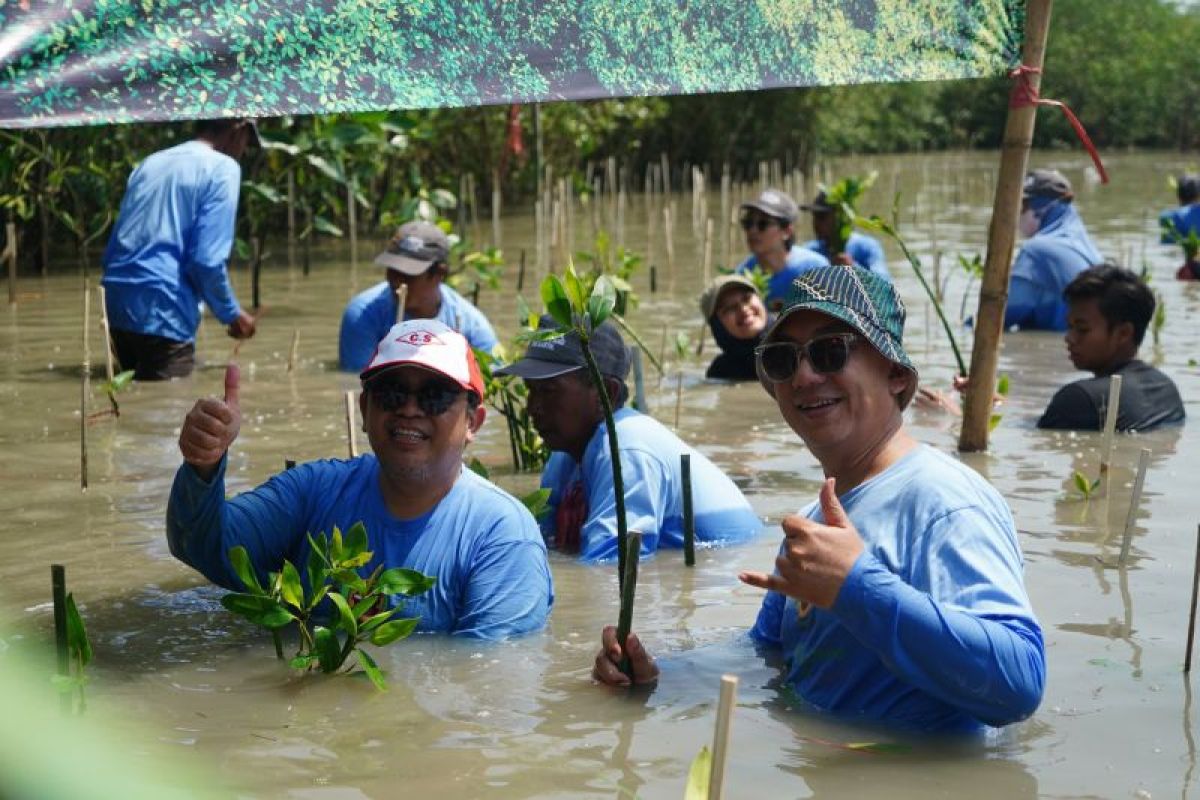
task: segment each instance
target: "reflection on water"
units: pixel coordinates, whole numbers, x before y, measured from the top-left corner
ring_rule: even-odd
[[[1064,170],[1079,188],[1079,207],[1103,253],[1148,266],[1169,312],[1160,345],[1147,341],[1142,355],[1175,377],[1194,421],[1179,429],[1118,437],[1114,468],[1099,494],[1086,502],[1073,491],[1072,472],[1098,476],[1100,435],[1037,431],[1032,424],[1057,386],[1074,378],[1058,334],[1007,336],[1000,362],[1013,387],[990,453],[961,456],[1003,492],[1014,510],[1026,555],[1028,588],[1045,632],[1050,671],[1045,701],[1033,719],[980,742],[951,746],[829,720],[797,708],[744,638],[761,597],[734,579],[738,570],[770,567],[778,541],[777,522],[816,495],[820,469],[757,386],[705,384],[701,360],[686,361],[679,432],[730,473],[774,531],[742,549],[701,551],[691,571],[677,552],[665,552],[642,568],[634,626],[665,664],[662,684],[653,694],[616,694],[588,684],[599,628],[616,618],[616,576],[553,556],[558,601],[546,633],[499,646],[420,636],[382,653],[392,691],[377,694],[365,680],[293,675],[275,661],[269,638],[224,612],[217,592],[168,556],[162,532],[166,494],[179,459],[174,442],[182,416],[198,394],[216,393],[233,344],[210,319],[202,328],[197,350],[207,366],[186,380],[134,387],[122,397],[122,416],[89,429],[91,489],[78,490],[79,279],[73,275],[22,281],[20,303],[0,321],[0,392],[6,413],[0,436],[0,614],[17,633],[4,638],[11,650],[48,638],[46,563],[63,562],[95,640],[92,695],[122,707],[161,740],[222,770],[255,795],[345,798],[437,793],[444,797],[680,797],[690,759],[711,739],[720,673],[741,677],[727,785],[730,797],[1121,796],[1195,796],[1195,736],[1188,679],[1180,679],[1197,505],[1189,491],[1200,463],[1195,443],[1200,377],[1191,321],[1200,310],[1200,287],[1172,282],[1176,252],[1156,245],[1155,212],[1171,199],[1163,177],[1188,165],[1171,154],[1111,155],[1112,187],[1095,187],[1083,178],[1084,159],[1045,153],[1033,163]],[[256,485],[291,460],[344,456],[343,396],[357,382],[335,371],[337,325],[346,299],[377,275],[365,260],[353,271],[341,252],[318,253],[311,277],[277,262],[266,267],[259,335],[242,347],[244,425],[230,462],[230,492]],[[880,170],[876,213],[902,192],[901,224],[929,269],[936,260],[952,321],[976,302],[956,257],[983,251],[995,154],[876,158],[832,169]],[[642,304],[630,317],[652,347],[682,331],[695,339],[700,247],[687,222],[687,196],[679,196],[675,272],[668,272],[659,213],[634,196],[620,237],[659,268],[659,292],[651,294],[647,271],[634,277]],[[948,386],[954,362],[915,280],[890,246],[893,270],[911,313],[905,338],[926,385]],[[472,448],[502,485],[518,493],[536,485],[536,476],[512,474],[504,428],[493,418]],[[1106,567],[1118,554],[1140,448],[1153,453],[1125,570]],[[953,451],[958,421],[914,410],[908,420],[919,440]],[[504,336],[515,331],[514,269],[502,291],[485,291],[480,303]],[[660,421],[674,423],[676,363],[667,380],[647,379],[648,400]],[[532,213],[506,218],[503,238],[514,261],[520,247],[534,253]],[[856,741],[898,745],[882,754],[845,748]],[[285,368],[295,330],[301,331],[299,367]],[[249,298],[249,276],[238,270],[234,284]],[[582,211],[575,246],[585,247]],[[523,294],[535,298],[532,269]],[[719,253],[729,233],[717,225]]]

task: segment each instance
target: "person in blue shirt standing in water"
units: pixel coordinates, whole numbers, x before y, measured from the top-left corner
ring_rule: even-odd
[[[310,532],[329,534],[335,526],[345,531],[358,522],[365,524],[374,558],[361,568],[364,576],[379,566],[411,568],[438,579],[431,592],[412,598],[393,596],[389,602],[404,605],[402,616],[419,617],[418,629],[493,640],[542,629],[553,603],[553,586],[545,546],[533,516],[518,500],[463,466],[462,456],[485,419],[483,378],[467,340],[437,320],[413,320],[392,326],[361,374],[360,411],[373,453],[349,460],[331,459],[306,463],[283,472],[253,490],[228,498],[224,481],[229,449],[241,428],[240,387],[236,365],[228,369],[224,399],[200,399],[185,420],[178,442],[184,462],[176,474],[167,509],[167,541],[172,554],[224,588],[243,590],[227,555],[233,545],[245,546],[261,582],[287,559],[297,566],[308,562]]]
[[[911,438],[902,415],[917,389],[918,375],[902,345],[905,310],[892,284],[858,267],[840,265],[809,272],[797,279],[786,306],[756,352],[760,379],[786,421],[818,460],[826,476],[817,500],[782,521],[784,538],[772,573],[744,572],[738,576],[743,583],[767,590],[751,635],[769,655],[782,656],[787,683],[798,697],[815,709],[860,721],[882,721],[922,731],[975,732],[1028,718],[1042,699],[1046,671],[1043,638],[1024,587],[1021,554],[1013,518],[1001,495],[969,466]],[[632,681],[617,668],[627,652],[634,683],[653,683],[659,668],[633,633],[622,646],[611,626],[605,629],[592,674],[606,685],[627,685]]]
[[[541,487],[550,489],[549,512],[544,519],[542,533],[559,550],[591,563],[617,559],[617,521],[610,449],[600,396],[589,377],[578,334],[531,341],[522,360],[494,371],[497,375],[519,375],[528,387],[528,411],[540,436],[552,453],[542,472]],[[759,534],[762,524],[736,485],[712,463],[651,417],[624,406],[628,393],[625,381],[630,365],[629,353],[614,324],[606,322],[594,330],[589,344],[613,408],[619,443],[628,529],[641,531],[643,558],[663,547],[683,547],[683,489],[680,455],[690,454],[696,543],[714,545],[745,541]],[[542,330],[558,327],[548,315],[539,322]]]
[[[372,357],[376,344],[398,320],[398,290],[402,284],[407,286],[404,319],[435,319],[464,335],[472,347],[492,353],[497,343],[497,338],[488,320],[474,305],[444,282],[447,276],[450,247],[449,237],[438,225],[418,220],[405,223],[397,229],[385,250],[376,257],[375,264],[387,268],[385,280],[353,297],[344,311],[339,334],[339,364],[343,371],[360,372]]]
[[[136,380],[159,380],[190,375],[194,367],[194,341],[200,318],[199,303],[202,299],[234,339],[250,338],[255,332],[255,319],[238,305],[226,269],[233,242],[241,176],[238,160],[250,145],[259,145],[257,127],[251,119],[199,120],[192,140],[148,156],[131,174],[117,220],[103,256],[103,278],[113,349],[122,368],[134,370]]]
[[[792,280],[810,269],[828,265],[829,261],[823,256],[796,245],[794,225],[799,213],[796,203],[788,194],[768,187],[755,199],[740,205],[740,224],[745,232],[747,245],[752,252],[734,271],[741,275],[758,268],[768,277],[768,290],[765,300],[767,311],[775,311],[782,304]]]
[[[802,210],[812,213],[812,228],[816,238],[804,243],[803,247],[821,254],[832,263],[859,266],[890,280],[890,275],[881,243],[877,239],[854,230],[846,243],[844,252],[832,253],[836,219],[836,209],[827,202],[826,192],[818,192],[812,203],[803,205]]]
[[[1192,234],[1200,235],[1200,176],[1192,175],[1180,175],[1175,182],[1177,197],[1180,206],[1160,213],[1161,240],[1163,244],[1181,244]],[[1177,280],[1200,280],[1200,261],[1185,258],[1185,262],[1176,273]]]
[[[1062,331],[1066,329],[1068,306],[1062,291],[1080,272],[1103,261],[1073,203],[1074,196],[1070,182],[1057,170],[1039,169],[1028,173],[1024,182],[1019,231],[1029,239],[1022,247],[1013,265],[1004,322],[1005,327]]]

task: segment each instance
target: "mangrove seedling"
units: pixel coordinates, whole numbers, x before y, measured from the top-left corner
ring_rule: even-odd
[[[981,280],[984,272],[984,265],[980,254],[976,253],[970,260],[959,254],[958,261],[961,269],[967,273],[967,282],[962,294],[960,306],[960,324],[965,322],[967,304],[971,289],[975,280]]]
[[[68,673],[53,676],[52,682],[61,693],[72,698],[69,702],[71,710],[78,714],[86,710],[85,686],[88,681],[85,670],[94,657],[87,631],[72,594],[68,593],[65,600],[66,639],[68,654]]]
[[[1151,324],[1152,339],[1155,346],[1159,346],[1161,333],[1166,321],[1167,315],[1164,299],[1160,292],[1154,290],[1155,304],[1155,308]]]
[[[436,578],[409,569],[376,567],[365,579],[358,572],[372,560],[366,527],[359,521],[344,534],[335,526],[331,535],[308,535],[310,548],[305,569],[306,582],[292,563],[285,559],[281,571],[270,573],[266,588],[259,581],[246,549],[238,545],[229,550],[229,561],[247,592],[226,594],[220,601],[226,609],[272,631],[275,641],[277,657],[283,658],[279,632],[294,623],[300,638],[299,651],[289,661],[291,668],[333,673],[342,668],[352,652],[372,683],[380,690],[387,690],[384,675],[370,654],[359,647],[364,641],[380,647],[410,636],[420,618],[391,619],[401,606],[386,607],[390,596],[411,597],[425,593],[435,585]],[[328,621],[324,620],[325,611],[331,611]]]
[[[549,457],[549,451],[538,433],[528,412],[528,389],[523,381],[512,376],[498,376],[494,374],[494,369],[507,361],[506,349],[501,344],[493,354],[480,349],[473,350],[484,381],[485,393],[489,404],[505,419],[514,469],[519,472],[539,471]],[[536,315],[532,322],[536,326]],[[518,299],[523,306],[525,301]]]
[[[830,187],[823,187],[826,204],[834,208],[834,227],[829,249],[831,260],[837,255],[845,253],[847,244],[859,216],[856,207],[859,200],[874,183],[877,177],[877,172],[873,172],[864,178],[856,176],[848,176],[836,182]]]
[[[689,769],[688,778],[685,793],[685,800],[707,800],[710,795],[710,789],[712,766],[712,753],[705,744],[693,760]]]
[[[1074,471],[1073,476],[1074,485],[1083,500],[1090,500],[1095,494],[1101,483],[1101,479],[1091,479],[1079,471]]]
[[[135,372],[134,370],[127,370],[113,376],[111,380],[101,384],[98,388],[104,392],[108,399],[111,407],[109,411],[99,413],[91,416],[110,414],[115,417],[120,417],[120,408],[116,395],[127,388],[132,384]]]

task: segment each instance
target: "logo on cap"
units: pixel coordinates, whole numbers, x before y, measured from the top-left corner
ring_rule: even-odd
[[[417,347],[430,344],[445,345],[445,342],[434,333],[427,330],[419,329],[404,333],[395,339],[396,342],[407,344]]]

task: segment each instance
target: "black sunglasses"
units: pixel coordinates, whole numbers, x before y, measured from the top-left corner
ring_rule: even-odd
[[[792,342],[772,342],[755,348],[756,362],[759,374],[774,383],[782,383],[792,379],[804,358],[808,359],[813,370],[820,374],[830,374],[840,372],[847,363],[851,346],[861,336],[851,333],[836,333],[816,337],[803,344]]]
[[[446,413],[453,406],[459,395],[466,393],[461,388],[435,381],[415,389],[409,388],[394,382],[376,384],[372,383],[365,387],[373,403],[385,412],[394,412],[406,407],[410,398],[414,399],[421,412],[431,417]]]
[[[748,215],[740,218],[740,224],[744,231],[748,231],[754,228],[761,232],[772,226],[781,226],[782,223],[776,218],[770,217]]]

